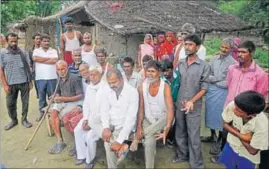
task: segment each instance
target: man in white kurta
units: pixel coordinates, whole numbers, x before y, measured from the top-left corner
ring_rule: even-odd
[[[85,99],[83,103],[83,117],[78,124],[74,130],[75,141],[77,154],[77,159],[75,164],[78,165],[82,164],[86,161],[86,168],[93,168],[94,164],[94,160],[96,153],[97,142],[101,135],[92,130],[89,124],[92,121],[99,122],[100,127],[101,125],[100,104],[101,100],[104,96],[104,84],[101,80],[102,72],[102,67],[99,65],[91,65],[89,69],[90,83],[86,90]]]
[[[124,81],[121,72],[117,69],[110,69],[106,75],[109,86],[106,90],[106,97],[102,99],[101,107],[107,107],[108,111],[102,112],[102,117],[103,137],[106,153],[108,168],[117,168],[117,159],[120,151],[124,145],[124,140],[128,140],[130,134],[136,123],[139,99],[137,89],[136,89]]]

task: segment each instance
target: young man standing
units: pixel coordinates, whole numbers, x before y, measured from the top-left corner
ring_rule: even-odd
[[[247,91],[242,93],[235,97],[234,101],[229,103],[222,114],[222,117],[224,121],[224,127],[228,132],[227,141],[225,145],[219,158],[219,162],[223,164],[228,168],[249,169],[255,169],[260,162],[260,150],[266,150],[268,147],[268,120],[266,116],[262,111],[264,110],[265,106],[265,101],[264,96],[257,92],[253,91]]]
[[[123,60],[123,68],[124,72],[122,72],[123,77],[124,81],[128,83],[135,88],[139,87],[138,86],[142,81],[140,74],[134,71],[134,64],[135,64],[134,60],[130,57],[124,57]]]
[[[1,49],[0,58],[0,75],[3,87],[6,94],[6,103],[9,116],[12,121],[5,126],[5,130],[9,130],[18,124],[17,113],[17,100],[19,92],[21,93],[22,109],[22,114],[21,121],[23,126],[27,128],[31,127],[32,125],[27,119],[28,110],[29,102],[29,92],[32,87],[30,67],[30,61],[28,53],[21,50],[18,46],[18,35],[14,33],[9,33],[6,37],[8,43],[8,47]]]
[[[46,101],[48,95],[48,98],[53,94],[56,86],[57,80],[56,67],[56,63],[58,59],[58,55],[56,50],[50,47],[50,37],[47,35],[42,35],[41,38],[41,47],[37,49],[34,50],[33,55],[33,60],[35,63],[35,80],[37,85],[39,96],[39,116],[36,120],[37,122],[40,121],[44,114],[44,110],[42,109],[47,106],[47,102]]]
[[[65,60],[69,66],[72,62],[72,51],[79,48],[81,43],[82,43],[82,36],[81,32],[77,31],[76,32],[73,28],[74,25],[72,24],[74,23],[72,18],[68,17],[64,20],[64,25],[67,30],[66,32],[61,35],[60,42],[61,59]]]
[[[176,155],[172,161],[175,162],[180,162],[189,161],[191,168],[204,168],[204,164],[202,154],[200,136],[201,111],[202,109],[202,97],[206,93],[208,86],[208,79],[210,72],[210,68],[208,64],[197,56],[197,52],[201,44],[201,39],[196,35],[188,35],[184,40],[184,46],[185,52],[187,56],[186,59],[182,59],[179,61],[178,68],[181,78],[181,84],[178,95],[177,102],[176,123],[176,140],[177,148]]]
[[[107,53],[105,49],[101,47],[95,48],[95,51],[94,51],[96,55],[98,63],[100,64],[103,70],[102,81],[106,81],[106,74],[108,71],[109,70],[113,68],[113,65],[108,62],[107,57]]]

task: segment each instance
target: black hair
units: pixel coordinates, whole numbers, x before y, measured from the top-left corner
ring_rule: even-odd
[[[169,69],[173,69],[173,62],[169,59],[164,59],[161,63],[161,68],[162,72],[163,72]]]
[[[197,35],[195,34],[189,34],[191,35],[187,35],[184,39],[184,42],[188,41],[192,41],[193,42],[198,46],[202,44],[201,38]]]
[[[64,21],[64,24],[71,23],[73,23],[73,19],[71,17],[67,17]]]
[[[6,41],[8,41],[8,38],[11,37],[17,37],[15,38],[19,39],[18,35],[16,33],[10,32],[12,33],[8,33],[6,36]]]
[[[38,32],[36,33],[32,36],[32,39],[35,39],[36,36],[40,36],[41,38],[41,33]]]
[[[161,69],[161,65],[158,61],[152,60],[151,60],[149,61],[148,62],[145,67],[146,69],[153,68],[157,70],[159,73]]]
[[[131,64],[133,68],[134,67],[135,63],[133,58],[129,57],[124,57],[123,59],[123,63],[126,62]]]
[[[142,61],[143,62],[147,62],[154,59],[153,58],[153,57],[149,55],[144,55]]]
[[[41,38],[41,42],[43,39],[49,39],[50,40],[51,39],[49,35],[45,34],[42,34],[40,40]]]
[[[236,106],[245,112],[249,115],[258,114],[262,112],[264,110],[265,106],[265,100],[263,95],[255,91],[253,91],[249,90],[242,93],[235,97],[234,101]]]
[[[247,49],[250,53],[255,52],[256,48],[254,43],[251,41],[244,41],[244,42],[239,44],[238,48],[243,48]]]

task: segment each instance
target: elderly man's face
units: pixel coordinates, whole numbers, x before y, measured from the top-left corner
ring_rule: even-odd
[[[133,67],[131,63],[125,62],[123,64],[123,68],[126,75],[131,75],[133,72]]]
[[[65,78],[66,77],[68,73],[68,69],[67,64],[56,64],[56,68],[57,74],[58,74],[60,78]]]
[[[184,46],[185,48],[185,52],[187,56],[192,56],[193,55],[198,51],[199,47],[200,46],[196,45],[196,43],[192,41],[185,41]]]
[[[111,89],[115,91],[117,93],[122,89],[123,85],[123,79],[119,79],[115,73],[111,74],[108,78],[107,76],[107,81]]]
[[[152,83],[158,80],[160,76],[160,72],[154,68],[152,67],[150,67],[146,69],[146,73],[147,81],[150,83]]]
[[[79,68],[79,72],[82,77],[82,78],[87,79],[88,79],[89,75],[89,71],[87,66],[83,65],[82,64]]]
[[[102,76],[100,72],[96,70],[91,70],[93,71],[89,71],[89,74],[90,82],[94,85],[98,84],[100,81]]]
[[[221,56],[228,56],[231,51],[232,47],[228,44],[224,43],[222,43],[220,48],[221,52]]]

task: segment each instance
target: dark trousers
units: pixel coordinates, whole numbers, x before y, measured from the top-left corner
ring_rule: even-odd
[[[51,79],[53,80],[36,80],[36,84],[38,89],[39,99],[39,111],[40,111],[45,107],[47,106],[46,97],[50,97],[53,93],[56,87],[57,80],[55,79]]]
[[[189,160],[190,166],[192,168],[196,168],[194,169],[200,168],[204,168],[203,158],[202,153],[200,137],[200,129],[201,117],[199,113],[198,115],[198,112],[189,112],[192,113],[197,113],[197,115],[198,116],[192,117],[191,116],[184,114],[186,113],[179,110],[181,109],[178,109],[175,116],[176,116],[176,128],[175,137],[177,148],[177,156],[182,160]]]
[[[21,96],[22,108],[22,115],[21,119],[22,121],[27,120],[28,109],[29,101],[29,94],[30,90],[29,85],[28,83],[23,83],[19,84],[9,85],[10,89],[10,94],[9,92],[6,96],[6,103],[9,116],[12,120],[17,120],[17,102],[18,94],[20,91]]]

